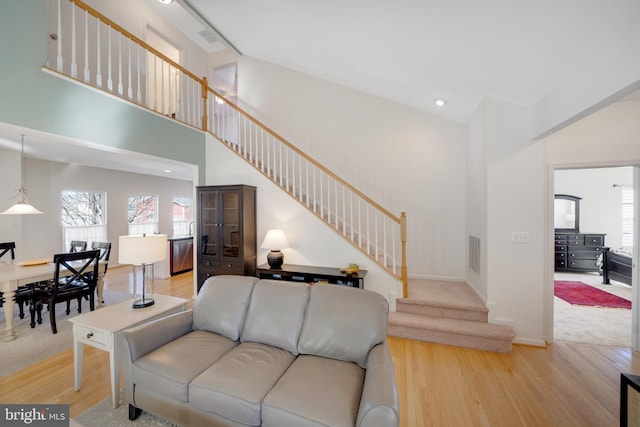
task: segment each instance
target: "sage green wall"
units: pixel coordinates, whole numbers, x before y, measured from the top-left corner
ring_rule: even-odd
[[[199,167],[198,181],[203,183],[205,175],[205,135],[201,132],[83,86],[44,72],[42,68],[46,60],[47,36],[47,2],[40,0],[3,1],[0,17],[0,121],[20,126],[76,139],[194,164]]]

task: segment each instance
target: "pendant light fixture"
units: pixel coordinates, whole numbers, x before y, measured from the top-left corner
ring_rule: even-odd
[[[1,213],[3,215],[39,214],[43,213],[34,207],[29,203],[29,199],[27,195],[27,191],[24,187],[24,134],[21,134],[21,161],[20,165],[21,169],[21,187],[17,190],[17,194],[9,199],[17,199],[16,203],[8,209]]]

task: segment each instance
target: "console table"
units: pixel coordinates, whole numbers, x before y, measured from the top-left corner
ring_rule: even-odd
[[[277,269],[270,268],[269,264],[264,264],[257,267],[256,272],[257,277],[261,279],[284,280],[313,283],[327,281],[327,283],[360,288],[364,288],[364,278],[367,273],[367,270],[360,270],[357,274],[349,275],[336,268],[320,267],[284,264],[281,268]]]

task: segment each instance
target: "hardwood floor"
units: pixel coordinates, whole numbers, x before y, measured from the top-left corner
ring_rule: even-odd
[[[562,342],[557,342],[547,348],[540,348],[516,345],[511,354],[500,354],[388,337],[394,362],[401,406],[401,427],[439,426],[616,426],[619,422],[619,390],[620,372],[640,374],[640,357],[629,349]],[[73,418],[110,395],[108,356],[105,352],[85,346],[83,386],[77,393],[73,388],[73,350],[66,351],[0,379],[0,403],[65,403],[70,405],[70,413]],[[186,273],[170,279],[156,281],[156,292],[189,298],[193,295],[192,274]],[[125,267],[108,270],[105,287],[125,292],[130,289],[130,269]]]

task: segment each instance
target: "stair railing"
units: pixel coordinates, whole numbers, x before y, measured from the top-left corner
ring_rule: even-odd
[[[210,133],[358,248],[371,259],[401,280],[403,284],[403,296],[407,296],[406,241],[406,213],[396,216],[302,151],[209,86],[206,78],[200,78],[80,0],[49,0],[55,27],[50,29],[50,40],[47,55],[47,69],[111,94],[168,117]]]

